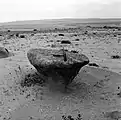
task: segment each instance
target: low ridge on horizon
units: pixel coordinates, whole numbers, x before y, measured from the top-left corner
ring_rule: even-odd
[[[75,22],[83,23],[98,22],[108,21],[106,20],[111,21],[118,21],[116,20],[121,21],[121,18],[60,18],[58,19],[47,19],[33,20],[21,20],[17,21],[19,20],[15,21],[5,22],[0,22],[0,24],[1,26],[6,25],[15,25],[30,24],[45,24],[47,22],[54,22],[52,21],[56,22],[54,21],[59,22],[68,22],[66,21],[77,23]]]

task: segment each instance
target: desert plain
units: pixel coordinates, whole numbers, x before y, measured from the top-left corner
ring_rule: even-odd
[[[4,58],[0,58],[0,120],[63,120],[62,117],[63,115],[67,116],[70,115],[76,120],[77,115],[81,114],[80,120],[117,120],[121,119],[121,56],[121,19],[88,19],[84,20],[76,19],[65,19],[63,20],[32,21],[20,22],[15,22],[0,24],[0,46],[4,47],[12,54],[8,57]],[[71,84],[69,84],[69,91],[66,93],[62,92],[62,87],[57,85],[51,81],[51,84],[44,83],[40,78],[38,73],[34,67],[30,63],[27,57],[27,51],[32,48],[50,48],[54,49],[63,47],[71,51],[77,51],[80,55],[81,53],[89,57],[90,63],[82,68]],[[61,42],[65,40],[70,42],[70,44],[62,44]]]

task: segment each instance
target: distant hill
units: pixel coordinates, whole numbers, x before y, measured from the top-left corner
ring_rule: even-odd
[[[32,20],[22,21],[18,21],[10,22],[0,23],[0,28],[15,28],[13,29],[21,28],[19,29],[24,28],[24,29],[37,28],[41,28],[45,27],[43,28],[50,27],[57,27],[62,26],[60,27],[69,26],[76,26],[80,24],[107,24],[112,23],[121,24],[121,18],[112,19],[114,18],[108,19],[92,18],[88,18],[90,19],[53,19],[37,20]]]

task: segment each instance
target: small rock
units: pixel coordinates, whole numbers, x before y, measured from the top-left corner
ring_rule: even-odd
[[[68,119],[70,120],[74,120],[74,118],[70,115],[68,115]]]
[[[11,32],[9,29],[8,32]]]
[[[39,30],[35,29],[33,29],[34,32],[35,30],[35,32]]]
[[[70,44],[72,43],[68,40],[63,40],[62,39],[61,44]]]
[[[22,38],[25,38],[25,35],[21,35],[18,37]]]
[[[64,114],[62,117],[62,120],[67,120],[67,118]]]
[[[95,63],[89,63],[88,65],[91,66],[98,67],[100,66]]]
[[[118,97],[120,97],[121,99],[121,90],[118,94],[117,92]]]
[[[64,34],[57,34],[60,36],[64,36]]]
[[[112,55],[111,58],[114,59],[120,59],[121,57],[121,56],[117,55]]]
[[[19,33],[16,33],[16,37],[19,37]]]
[[[79,52],[75,50],[71,50],[72,51],[70,52],[77,53]]]
[[[75,41],[79,41],[79,39],[75,39]]]

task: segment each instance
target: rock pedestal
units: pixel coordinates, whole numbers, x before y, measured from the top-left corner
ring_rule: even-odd
[[[69,83],[73,82],[72,81],[78,73],[80,69],[84,66],[89,63],[89,59],[84,55],[82,54],[76,53],[61,49],[59,50],[51,49],[47,49],[40,48],[36,49],[30,49],[27,54],[27,56],[30,62],[37,70],[43,77],[44,78],[52,78],[52,80],[56,82],[61,81],[66,87]]]

